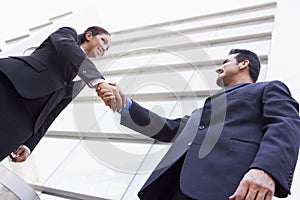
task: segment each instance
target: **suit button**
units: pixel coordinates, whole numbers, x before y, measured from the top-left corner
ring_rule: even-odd
[[[205,126],[201,125],[197,128],[199,128],[199,130],[201,130],[205,129]]]
[[[62,83],[65,85],[63,86],[67,86],[68,85],[67,82]]]
[[[192,142],[190,142],[189,141],[188,146],[191,146]]]

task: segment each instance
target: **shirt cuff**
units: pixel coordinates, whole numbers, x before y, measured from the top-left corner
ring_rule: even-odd
[[[126,98],[126,103],[124,108],[119,112],[117,113],[119,113],[123,116],[125,116],[129,115],[129,110],[132,105],[132,100],[128,98]]]
[[[105,80],[101,78],[99,79],[94,79],[89,82],[89,84],[92,86],[90,87],[96,88],[99,83],[101,83],[105,82]]]

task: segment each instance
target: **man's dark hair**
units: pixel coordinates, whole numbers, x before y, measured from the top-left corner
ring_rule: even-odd
[[[254,83],[255,82],[256,82],[258,78],[260,70],[261,64],[260,65],[260,60],[257,55],[253,52],[245,49],[231,49],[229,53],[229,55],[236,54],[235,58],[237,61],[237,63],[239,63],[245,60],[249,60],[249,66],[250,76]]]

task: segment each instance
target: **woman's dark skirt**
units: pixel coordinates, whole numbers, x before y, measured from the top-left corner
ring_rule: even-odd
[[[49,97],[45,97],[34,99],[26,99],[19,95],[19,94],[6,76],[0,70],[0,138],[0,161],[2,160],[21,145],[33,135],[33,131],[36,120],[40,112],[47,101]]]

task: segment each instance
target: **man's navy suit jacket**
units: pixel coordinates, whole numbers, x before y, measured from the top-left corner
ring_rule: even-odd
[[[245,173],[252,168],[262,169],[273,177],[276,181],[275,196],[285,197],[289,194],[299,150],[300,130],[300,121],[298,111],[298,104],[292,97],[286,85],[279,81],[248,83],[241,83],[226,88],[206,99],[197,123],[192,123],[188,127],[187,117],[172,119],[163,118],[133,102],[128,114],[121,117],[121,124],[160,141],[169,142],[174,139],[174,143],[142,188],[138,195],[142,199],[157,200],[157,194],[165,192],[152,189],[158,179],[186,152],[185,158],[180,175],[180,187],[183,193],[195,199],[203,199],[207,200],[226,199],[234,193]],[[191,131],[194,135],[189,142],[180,135]],[[183,142],[186,148],[181,148]],[[171,157],[175,159],[166,161]],[[173,184],[167,182],[164,184]]]

